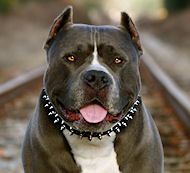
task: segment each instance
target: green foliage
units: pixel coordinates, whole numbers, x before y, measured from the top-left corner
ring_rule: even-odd
[[[187,8],[189,4],[189,0],[164,0],[165,7],[169,10],[168,11],[172,13],[183,9]]]
[[[0,12],[4,12],[8,10],[8,8],[9,10],[11,6],[15,4],[16,0],[0,0]]]
[[[0,12],[5,12],[9,10],[16,4],[20,3],[20,4],[29,2],[30,1],[44,1],[45,3],[45,0],[0,0]]]

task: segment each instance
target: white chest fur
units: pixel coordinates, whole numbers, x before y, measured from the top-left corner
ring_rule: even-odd
[[[94,138],[90,142],[87,138],[80,139],[80,137],[75,135],[70,136],[68,131],[64,130],[66,131],[64,133],[72,150],[76,163],[81,166],[82,172],[83,173],[120,173],[116,158],[116,154],[114,150],[114,147],[113,142],[115,138],[115,134],[113,133],[112,132],[111,137],[106,136],[101,139],[103,140],[101,140]]]

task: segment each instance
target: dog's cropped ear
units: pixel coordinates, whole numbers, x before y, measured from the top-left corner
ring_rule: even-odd
[[[52,40],[57,34],[61,29],[69,24],[72,24],[73,22],[73,10],[72,6],[67,6],[63,11],[54,21],[51,27],[48,37],[47,41],[45,43],[44,48],[47,49],[49,47]]]
[[[140,41],[139,35],[135,26],[133,22],[127,13],[123,12],[121,12],[121,20],[120,25],[129,32],[130,35],[132,40],[136,46],[138,50],[140,56],[141,55],[143,54],[143,52]]]

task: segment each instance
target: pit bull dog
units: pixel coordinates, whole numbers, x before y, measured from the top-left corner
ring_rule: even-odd
[[[130,17],[124,12],[121,13],[121,19],[120,26],[98,26],[82,24],[73,24],[72,18],[73,8],[69,6],[56,18],[51,28],[45,47],[47,54],[48,67],[44,77],[44,86],[34,113],[29,123],[25,137],[23,146],[22,157],[25,173],[133,173],[163,173],[163,151],[159,134],[151,116],[147,111],[143,103],[140,92],[139,58],[142,54],[142,50],[137,31]]]

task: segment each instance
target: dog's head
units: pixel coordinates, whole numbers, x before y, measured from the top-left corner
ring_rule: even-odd
[[[133,23],[128,15],[122,11],[121,16],[121,21],[120,26],[98,26],[79,24],[73,24],[72,17],[72,8],[68,7],[55,20],[51,28],[48,39],[45,46],[47,52],[48,68],[46,72],[44,81],[46,90],[49,96],[51,101],[59,115],[66,121],[66,123],[75,129],[81,131],[102,132],[108,130],[117,122],[120,121],[137,98],[140,88],[139,69],[138,71],[139,57],[142,52],[138,34]]]

